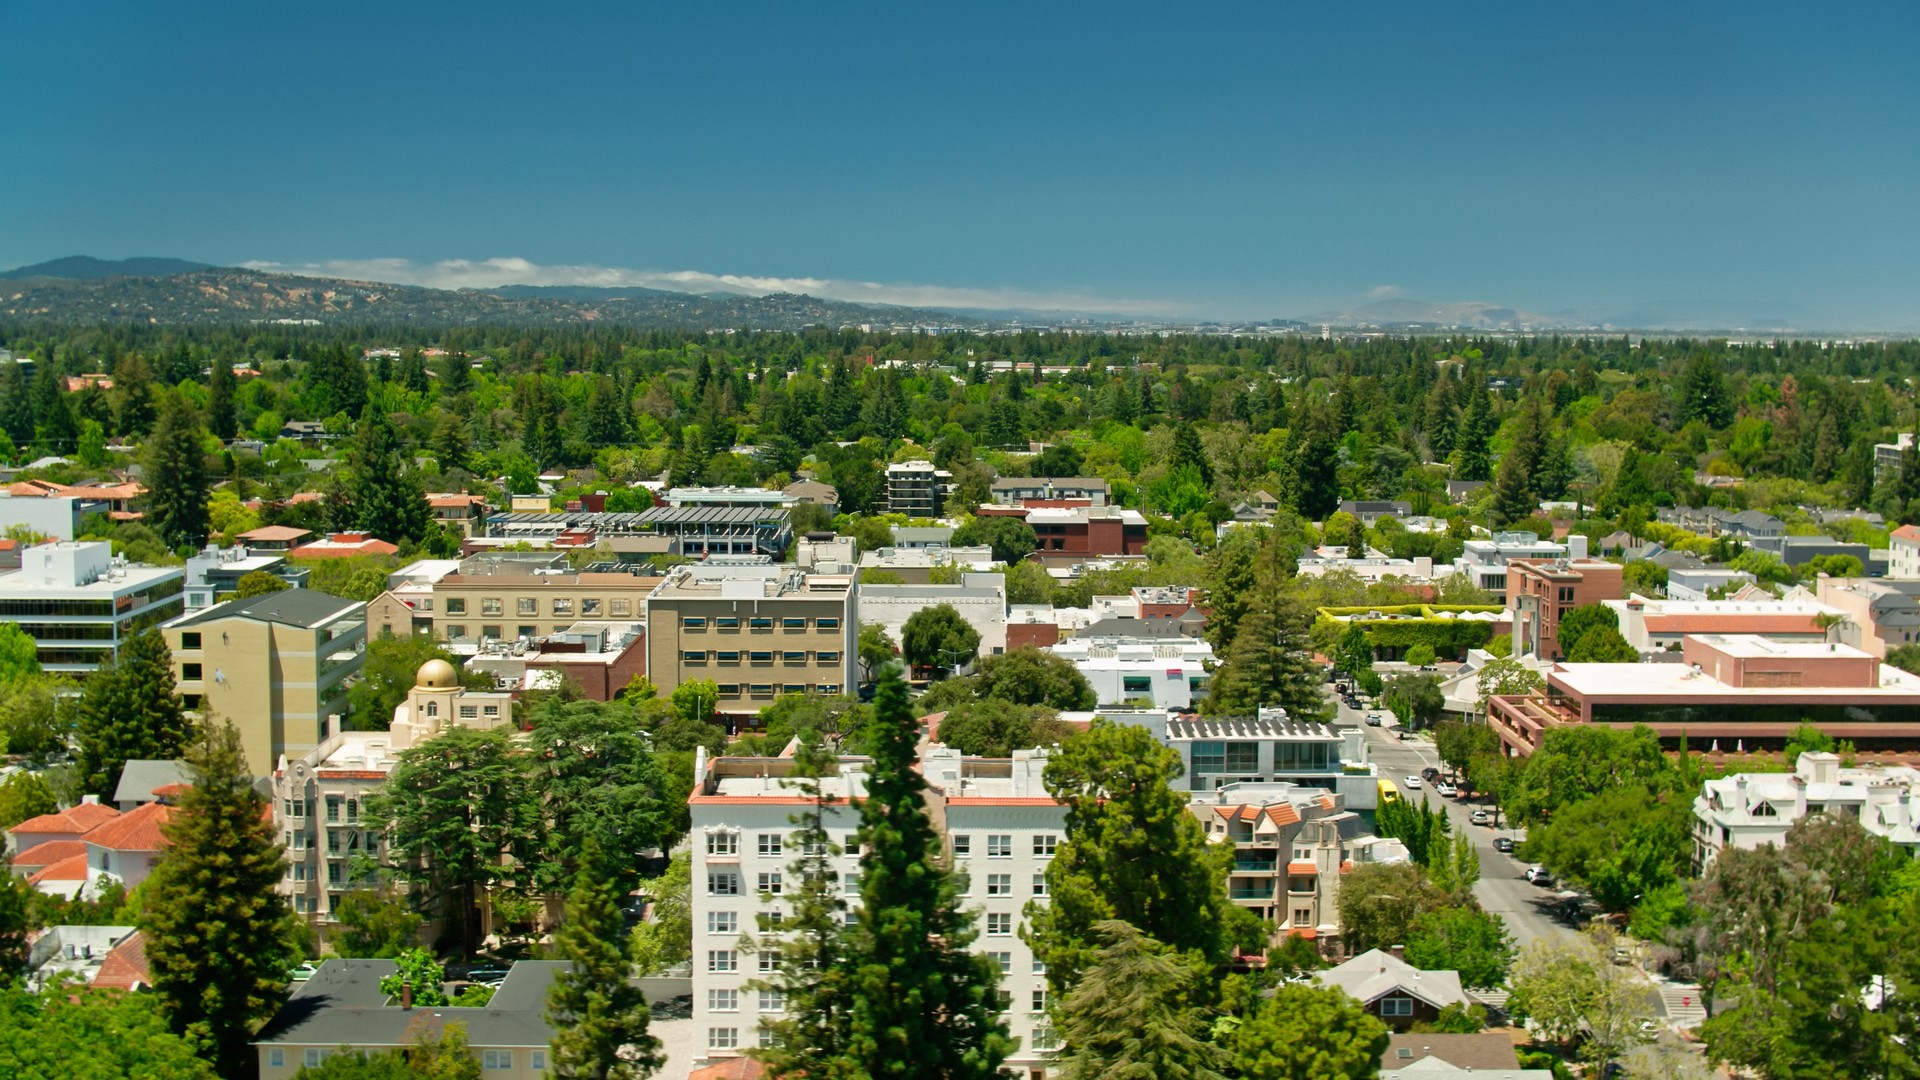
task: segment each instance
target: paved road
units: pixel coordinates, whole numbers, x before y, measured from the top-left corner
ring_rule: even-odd
[[[1481,878],[1474,891],[1484,909],[1502,916],[1517,945],[1523,948],[1537,938],[1573,938],[1578,932],[1550,910],[1555,892],[1533,886],[1521,877],[1527,865],[1493,849],[1493,838],[1501,834],[1518,837],[1517,833],[1469,824],[1471,811],[1478,806],[1492,807],[1490,801],[1465,802],[1440,796],[1423,782],[1420,791],[1406,791],[1406,776],[1417,776],[1426,767],[1443,768],[1431,740],[1417,736],[1405,743],[1397,739],[1391,713],[1384,709],[1350,709],[1338,702],[1335,723],[1360,725],[1366,736],[1369,753],[1381,776],[1398,784],[1416,802],[1425,795],[1430,805],[1445,805],[1454,831],[1472,837],[1481,862]],[[1368,711],[1378,711],[1386,722],[1379,728],[1363,725]]]

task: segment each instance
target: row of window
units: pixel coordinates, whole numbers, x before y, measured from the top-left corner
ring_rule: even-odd
[[[379,838],[378,832],[369,831],[365,833],[351,830],[328,830],[326,848],[329,855],[338,855],[361,850],[376,851]],[[307,851],[310,845],[310,834],[301,829],[285,833],[285,847],[291,851]]]
[[[778,694],[805,694],[810,692],[830,696],[839,695],[843,690],[843,685],[836,683],[804,684],[795,683],[763,684],[717,683],[717,695],[721,698],[737,698],[743,696],[758,698],[770,698]]]
[[[744,621],[748,629],[771,630],[777,625],[784,630],[795,631],[806,630],[810,625],[819,630],[839,630],[841,623],[840,617],[820,617],[812,619],[800,616],[773,617],[769,616],[750,616]],[[737,616],[687,616],[682,618],[682,628],[686,630],[705,630],[711,625],[715,630],[740,629],[743,620]]]
[[[721,830],[708,833],[706,837],[706,853],[710,856],[738,856],[740,848],[740,835],[736,832]],[[756,854],[765,857],[781,856],[786,853],[787,835],[775,832],[762,832],[755,835]],[[985,834],[985,853],[988,858],[1012,858],[1014,847],[1013,834]],[[1031,855],[1040,858],[1052,858],[1057,850],[1058,838],[1057,834],[1034,834],[1031,838]],[[951,835],[952,852],[956,858],[970,857],[972,853],[972,833]],[[850,856],[858,856],[860,851],[858,843],[850,843],[843,853]],[[818,846],[808,848],[804,853],[808,855],[822,854]]]
[[[987,834],[985,850],[988,858],[1011,858],[1013,853],[1013,834]],[[1035,834],[1031,839],[1031,852],[1034,857],[1051,858],[1055,853],[1059,839],[1053,834]],[[952,834],[951,839],[953,855],[957,858],[970,857],[972,853],[971,834]]]
[[[708,896],[738,896],[742,894],[743,879],[737,871],[714,870],[708,873]],[[1010,897],[1014,895],[1013,874],[987,874],[985,878],[986,897]],[[784,895],[784,877],[781,871],[760,872],[756,876],[756,893],[772,896]],[[735,933],[734,912],[709,912],[709,933]],[[852,873],[841,876],[841,893],[847,896],[858,896],[860,889],[860,876]],[[1049,894],[1045,873],[1031,874],[1030,896],[1046,898]]]
[[[690,664],[704,664],[710,660],[720,664],[740,664],[743,655],[741,651],[731,650],[685,650],[683,654],[683,662]],[[789,650],[776,653],[772,651],[750,651],[745,653],[748,662],[756,665],[773,663],[776,655],[786,664],[806,664],[810,654],[803,650]],[[812,655],[820,664],[838,664],[841,660],[841,653],[837,651],[820,651]]]
[[[709,1051],[728,1051],[741,1049],[740,1028],[733,1026],[714,1026],[707,1029],[707,1047]],[[1048,1051],[1060,1049],[1060,1040],[1052,1027],[1043,1026],[1035,1028],[1031,1047],[1036,1050]],[[1011,1006],[1003,994],[1003,1011],[1011,1011]],[[1035,1013],[1045,1010],[1036,1008]]]
[[[481,1050],[478,1054],[483,1071],[509,1071],[516,1068],[514,1058],[517,1050]],[[302,1064],[307,1068],[317,1069],[338,1053],[352,1054],[359,1051],[310,1048],[304,1050]],[[547,1051],[542,1047],[523,1051],[527,1056],[527,1067],[533,1070],[542,1070],[546,1068]],[[267,1055],[268,1067],[285,1068],[287,1063],[287,1050],[283,1048],[269,1048]],[[366,1051],[370,1056],[374,1051]]]
[[[707,1011],[717,1013],[731,1013],[740,1011],[741,991],[733,988],[710,988],[707,993]],[[759,989],[758,993],[758,1011],[762,1013],[784,1013],[786,1003],[784,991],[776,989]],[[1046,1013],[1049,1000],[1048,991],[1044,987],[1030,990],[1029,1011],[1036,1014]],[[989,953],[1000,962],[1002,972],[1006,973],[1011,968],[1011,953]],[[1010,995],[1002,995],[1003,1011],[1010,1011]]]
[[[738,856],[740,835],[737,831],[719,830],[706,834],[707,854],[711,856]],[[786,850],[787,835],[782,833],[758,833],[756,837],[757,854],[764,856],[780,856]],[[810,856],[817,856],[825,853],[824,845],[808,844],[800,846],[803,853]],[[842,851],[844,855],[856,856],[860,855],[860,844],[851,841]]]
[[[578,615],[585,617],[595,617],[604,614],[614,617],[630,617],[633,613],[633,600],[624,596],[604,601],[598,598],[551,597],[549,601],[550,615],[558,617],[571,617],[575,615],[577,598]],[[483,616],[504,616],[503,598],[481,597],[478,613]],[[537,597],[517,597],[515,606],[517,616],[539,616],[539,602]],[[469,605],[465,597],[448,597],[445,602],[444,615],[464,615],[469,613]]]

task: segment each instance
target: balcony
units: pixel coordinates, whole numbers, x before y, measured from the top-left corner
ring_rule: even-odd
[[[1231,889],[1229,895],[1231,900],[1249,900],[1270,901],[1274,899],[1274,892],[1271,887],[1257,888],[1236,887]]]
[[[1242,859],[1236,858],[1232,867],[1234,873],[1246,873],[1271,874],[1276,872],[1277,864],[1276,860]]]

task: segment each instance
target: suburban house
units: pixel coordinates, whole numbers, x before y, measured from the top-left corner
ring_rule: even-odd
[[[1913,853],[1920,853],[1920,814],[1912,803],[1920,788],[1920,770],[1902,764],[1844,768],[1837,754],[1823,752],[1802,752],[1792,773],[1737,773],[1705,781],[1693,803],[1695,864],[1702,871],[1726,848],[1755,849],[1767,844],[1782,845],[1793,824],[1813,813],[1856,819],[1867,832],[1885,838]]]
[[[1425,1033],[1395,1033],[1381,1059],[1381,1080],[1451,1080],[1470,1076],[1478,1080],[1552,1080],[1553,1072],[1545,1069],[1521,1069],[1513,1042],[1506,1033],[1495,1031],[1484,1031],[1469,1034]]]
[[[1423,971],[1404,961],[1397,945],[1391,952],[1372,949],[1315,976],[1317,983],[1342,990],[1360,1002],[1369,1014],[1376,1016],[1395,1031],[1405,1031],[1416,1023],[1435,1021],[1441,1011],[1451,1005],[1470,1006],[1479,1003],[1463,989],[1457,971]]]

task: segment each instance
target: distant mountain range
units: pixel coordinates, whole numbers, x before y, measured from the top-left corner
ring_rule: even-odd
[[[756,296],[681,293],[653,289],[515,285],[486,290],[448,290],[330,278],[300,277],[247,269],[213,267],[171,259],[132,259],[115,262],[73,256],[0,274],[0,317],[93,323],[130,320],[165,325],[209,325],[256,321],[398,323],[427,326],[605,324],[665,329],[797,330],[806,327],[873,326],[877,328],[977,325],[978,320],[947,312],[835,301],[794,294]]]
[[[1348,310],[1324,312],[1305,317],[1306,323],[1348,327],[1376,326],[1389,327],[1422,326],[1487,330],[1531,330],[1565,328],[1579,324],[1563,316],[1545,316],[1485,302],[1436,303],[1406,298],[1387,298]]]

